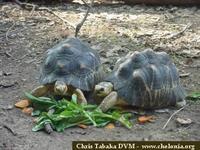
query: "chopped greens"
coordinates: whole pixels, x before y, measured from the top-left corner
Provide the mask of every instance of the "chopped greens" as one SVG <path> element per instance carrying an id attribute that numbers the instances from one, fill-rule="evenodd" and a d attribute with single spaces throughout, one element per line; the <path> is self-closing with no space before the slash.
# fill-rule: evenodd
<path id="1" fill-rule="evenodd" d="M 189 99 L 195 101 L 200 100 L 200 92 L 193 92 L 186 97 Z"/>
<path id="2" fill-rule="evenodd" d="M 72 95 L 72 100 L 70 101 L 64 99 L 57 101 L 52 98 L 42 97 L 36 97 L 28 93 L 25 93 L 26 97 L 31 101 L 34 106 L 35 111 L 31 114 L 34 116 L 38 116 L 36 123 L 32 130 L 34 131 L 38 131 L 42 129 L 43 129 L 45 124 L 50 123 L 51 125 L 56 131 L 61 132 L 59 131 L 64 131 L 64 129 L 79 125 L 80 124 L 90 125 L 94 125 L 96 127 L 102 127 L 108 124 L 108 123 L 117 121 L 119 122 L 126 127 L 130 129 L 132 126 L 131 122 L 128 120 L 131 116 L 131 114 L 126 112 L 127 113 L 122 113 L 118 110 L 114 109 L 111 109 L 105 113 L 100 110 L 97 105 L 86 104 L 78 104 L 77 101 L 77 97 L 76 95 Z M 48 110 L 52 110 L 50 109 L 54 109 L 54 113 L 48 113 Z"/>

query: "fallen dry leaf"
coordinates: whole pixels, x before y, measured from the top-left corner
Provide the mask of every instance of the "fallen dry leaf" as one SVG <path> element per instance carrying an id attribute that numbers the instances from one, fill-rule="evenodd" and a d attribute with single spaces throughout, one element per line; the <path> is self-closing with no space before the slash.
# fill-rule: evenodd
<path id="1" fill-rule="evenodd" d="M 110 123 L 104 127 L 107 129 L 114 129 L 115 127 L 116 126 L 112 123 Z"/>
<path id="2" fill-rule="evenodd" d="M 22 100 L 18 101 L 20 102 L 15 103 L 15 107 L 22 108 L 22 109 L 28 107 L 30 105 L 30 101 L 26 99 Z"/>
<path id="3" fill-rule="evenodd" d="M 140 123 L 153 122 L 151 121 L 155 118 L 152 116 L 140 116 L 138 119 L 139 123 Z"/>
<path id="4" fill-rule="evenodd" d="M 89 128 L 88 127 L 88 126 L 84 124 L 79 124 L 78 126 L 83 129 Z"/>
<path id="5" fill-rule="evenodd" d="M 36 117 L 37 118 L 33 118 L 33 123 L 37 123 L 38 118 Z"/>
<path id="6" fill-rule="evenodd" d="M 31 115 L 32 111 L 33 113 L 33 108 L 31 107 L 27 107 L 29 108 L 24 108 L 23 107 L 22 112 L 28 115 Z"/>

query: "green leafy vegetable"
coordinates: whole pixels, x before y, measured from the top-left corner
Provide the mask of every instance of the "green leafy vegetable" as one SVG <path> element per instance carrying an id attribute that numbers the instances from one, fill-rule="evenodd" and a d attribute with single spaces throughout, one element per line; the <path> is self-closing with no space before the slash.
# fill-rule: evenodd
<path id="1" fill-rule="evenodd" d="M 59 131 L 64 131 L 64 129 L 79 125 L 79 124 L 92 125 L 96 126 L 97 127 L 102 127 L 108 124 L 108 123 L 117 121 L 121 123 L 123 125 L 128 128 L 131 128 L 132 126 L 131 122 L 128 120 L 131 116 L 131 114 L 129 113 L 122 113 L 115 109 L 111 109 L 107 112 L 105 113 L 100 110 L 97 105 L 92 105 L 90 104 L 86 105 L 78 104 L 77 101 L 77 97 L 76 95 L 72 95 L 72 100 L 70 101 L 63 99 L 59 101 L 52 99 L 44 97 L 35 97 L 29 93 L 25 93 L 27 97 L 33 104 L 35 106 L 35 104 L 40 105 L 39 107 L 35 107 L 35 108 L 36 110 L 32 114 L 36 116 L 40 115 L 36 121 L 36 125 L 33 127 L 32 131 L 38 131 L 44 128 L 45 124 L 49 123 L 56 131 L 61 132 Z M 54 109 L 54 113 L 49 113 L 46 111 L 53 109 Z"/>
<path id="2" fill-rule="evenodd" d="M 31 115 L 34 117 L 34 116 L 38 116 L 42 113 L 41 112 L 40 110 L 36 110 L 34 111 L 33 111 Z"/>
<path id="3" fill-rule="evenodd" d="M 195 101 L 200 100 L 200 92 L 193 92 L 187 96 L 187 98 L 192 100 Z"/>

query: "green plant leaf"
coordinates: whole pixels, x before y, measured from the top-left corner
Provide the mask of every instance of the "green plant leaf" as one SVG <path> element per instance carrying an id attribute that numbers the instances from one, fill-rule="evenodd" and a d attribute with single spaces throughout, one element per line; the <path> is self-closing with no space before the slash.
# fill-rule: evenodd
<path id="1" fill-rule="evenodd" d="M 38 98 L 26 92 L 25 95 L 32 103 L 34 103 L 42 105 L 48 105 L 49 106 L 56 105 L 56 102 L 51 100 L 52 99 L 42 97 Z"/>
<path id="2" fill-rule="evenodd" d="M 41 112 L 40 110 L 34 110 L 31 115 L 31 116 L 35 117 L 33 116 L 39 116 Z"/>
<path id="3" fill-rule="evenodd" d="M 187 96 L 187 98 L 195 101 L 200 100 L 200 92 L 193 92 Z"/>
<path id="4" fill-rule="evenodd" d="M 77 96 L 78 95 L 74 94 L 72 96 L 72 103 L 73 101 L 76 105 L 77 103 Z"/>
<path id="5" fill-rule="evenodd" d="M 51 120 L 49 119 L 44 119 L 44 120 L 40 122 L 32 128 L 32 131 L 38 131 L 43 129 L 45 125 L 45 124 L 49 123 L 52 124 Z"/>
<path id="6" fill-rule="evenodd" d="M 114 108 L 110 109 L 109 111 L 105 113 L 100 110 L 97 105 L 81 105 L 77 103 L 77 97 L 76 95 L 72 95 L 72 100 L 70 101 L 63 99 L 59 101 L 55 101 L 55 100 L 51 98 L 41 97 L 37 98 L 28 93 L 25 93 L 27 97 L 32 100 L 32 102 L 37 104 L 41 107 L 46 107 L 47 109 L 46 110 L 42 109 L 42 110 L 39 109 L 40 113 L 36 111 L 32 114 L 39 115 L 35 125 L 32 130 L 34 131 L 38 131 L 44 128 L 45 123 L 51 123 L 55 130 L 59 132 L 64 131 L 64 129 L 76 126 L 80 124 L 91 125 L 93 125 L 97 127 L 102 127 L 106 125 L 111 122 L 115 122 L 117 121 L 121 123 L 123 125 L 128 128 L 132 128 L 132 125 L 129 119 L 131 115 L 130 113 L 122 113 L 116 109 Z M 47 112 L 50 108 L 55 110 L 52 114 L 48 114 Z M 38 106 L 37 109 L 38 111 Z"/>

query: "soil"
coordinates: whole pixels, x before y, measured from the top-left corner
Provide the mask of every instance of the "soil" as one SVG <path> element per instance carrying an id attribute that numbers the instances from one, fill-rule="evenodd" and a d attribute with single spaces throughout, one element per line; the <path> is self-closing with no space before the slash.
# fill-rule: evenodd
<path id="1" fill-rule="evenodd" d="M 0 149 L 5 150 L 39 150 L 43 149 L 48 150 L 67 150 L 71 149 L 71 143 L 75 140 L 121 140 L 125 141 L 142 140 L 159 140 L 163 141 L 168 140 L 200 140 L 200 103 L 187 100 L 188 105 L 171 119 L 164 131 L 162 128 L 172 113 L 176 111 L 176 108 L 170 108 L 168 112 L 160 113 L 152 113 L 155 117 L 155 121 L 141 125 L 137 121 L 137 114 L 132 118 L 133 126 L 130 130 L 118 125 L 114 129 L 96 128 L 92 126 L 86 129 L 74 128 L 67 129 L 61 133 L 54 133 L 50 135 L 43 132 L 32 132 L 31 129 L 34 125 L 33 118 L 22 113 L 20 109 L 16 109 L 13 105 L 24 96 L 24 91 L 30 91 L 38 85 L 39 69 L 44 57 L 45 51 L 64 39 L 70 34 L 74 34 L 74 29 L 54 15 L 44 10 L 35 10 L 29 11 L 24 9 L 13 3 L 2 3 L 0 6 L 0 119 Z M 165 51 L 170 54 L 181 74 L 187 74 L 187 76 L 181 78 L 181 82 L 188 93 L 195 91 L 200 91 L 200 13 L 200 9 L 196 7 L 181 7 L 169 6 L 163 7 L 159 6 L 149 7 L 141 5 L 132 6 L 117 4 L 111 5 L 95 5 L 92 11 L 79 34 L 80 39 L 86 42 L 100 53 L 103 62 L 108 72 L 112 70 L 114 65 L 118 59 L 124 56 L 129 52 L 138 50 L 140 51 L 146 48 L 151 48 L 157 51 Z M 63 3 L 44 7 L 51 9 L 61 17 L 75 25 L 80 21 L 86 10 L 85 6 L 78 4 L 67 4 Z M 176 117 L 183 118 L 190 118 L 193 122 L 187 126 L 181 126 L 176 123 Z"/>

